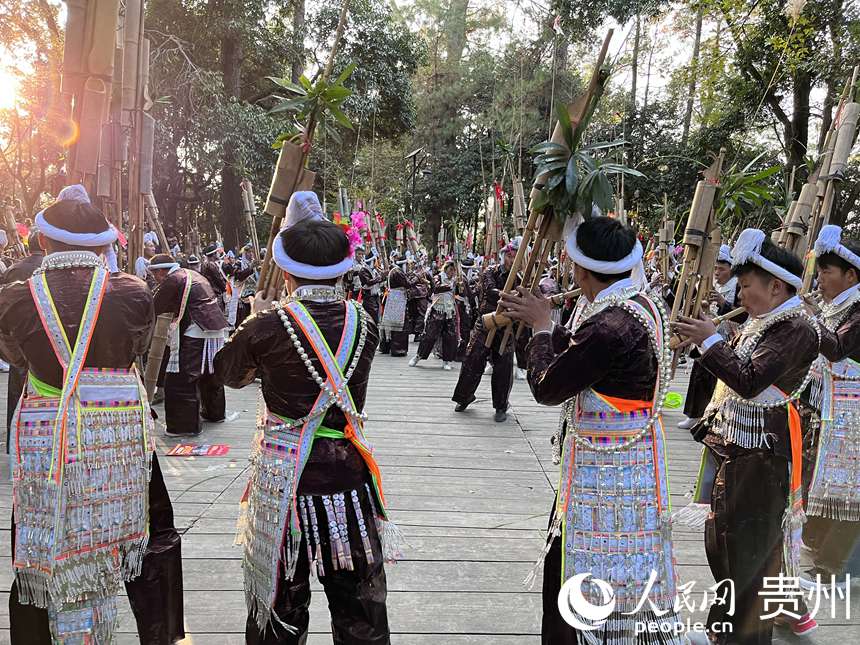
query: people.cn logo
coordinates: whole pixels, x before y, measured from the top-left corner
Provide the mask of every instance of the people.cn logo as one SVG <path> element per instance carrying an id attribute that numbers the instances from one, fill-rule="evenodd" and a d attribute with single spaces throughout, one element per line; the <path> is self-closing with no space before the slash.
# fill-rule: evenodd
<path id="1" fill-rule="evenodd" d="M 598 578 L 594 578 L 591 573 L 582 573 L 575 575 L 564 583 L 558 595 L 558 608 L 565 621 L 575 629 L 583 631 L 592 631 L 602 628 L 608 618 L 614 610 L 616 601 L 613 589 L 608 582 Z M 582 584 L 591 578 L 589 583 L 600 590 L 604 603 L 600 605 L 594 605 L 583 595 Z"/>

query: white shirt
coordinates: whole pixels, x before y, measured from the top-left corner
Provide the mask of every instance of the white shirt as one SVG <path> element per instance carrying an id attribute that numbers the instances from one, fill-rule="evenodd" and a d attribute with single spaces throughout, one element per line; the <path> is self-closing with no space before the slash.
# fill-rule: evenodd
<path id="1" fill-rule="evenodd" d="M 842 304 L 846 301 L 860 288 L 860 284 L 850 287 L 838 295 L 829 303 L 833 306 L 838 306 Z"/>

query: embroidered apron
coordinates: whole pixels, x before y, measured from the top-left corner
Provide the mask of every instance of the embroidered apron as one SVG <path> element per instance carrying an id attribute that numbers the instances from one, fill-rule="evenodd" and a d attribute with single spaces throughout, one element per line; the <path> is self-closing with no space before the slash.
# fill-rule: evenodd
<path id="1" fill-rule="evenodd" d="M 325 371 L 327 379 L 314 404 L 308 419 L 300 428 L 285 427 L 284 420 L 271 413 L 262 406 L 251 458 L 252 470 L 246 503 L 239 526 L 238 542 L 244 545 L 243 567 L 248 608 L 262 629 L 274 615 L 273 610 L 279 582 L 279 562 L 283 560 L 287 580 L 292 579 L 299 556 L 301 537 L 297 492 L 298 483 L 325 415 L 313 413 L 325 409 L 330 397 L 325 390 L 342 388 L 346 401 L 357 416 L 345 415 L 347 420 L 344 436 L 356 446 L 366 463 L 372 479 L 378 515 L 377 520 L 386 524 L 380 532 L 383 537 L 389 523 L 381 486 L 381 477 L 349 389 L 345 384 L 344 372 L 355 347 L 362 315 L 355 301 L 345 301 L 346 313 L 343 332 L 336 353 L 332 351 L 307 309 L 300 302 L 294 301 L 284 305 L 285 309 L 304 334 Z"/>
<path id="2" fill-rule="evenodd" d="M 670 508 L 666 453 L 662 419 L 658 419 L 641 439 L 629 445 L 623 445 L 649 424 L 654 403 L 609 397 L 588 388 L 575 398 L 564 443 L 555 512 L 556 522 L 560 521 L 562 545 L 562 584 L 577 574 L 587 574 L 610 583 L 615 595 L 615 609 L 605 624 L 605 631 L 579 632 L 585 642 L 633 645 L 637 643 L 636 624 L 644 618 L 671 625 L 677 618 L 673 610 L 677 581 L 671 534 Z M 648 308 L 634 300 L 629 300 L 661 339 L 663 332 L 660 315 L 649 301 Z M 596 607 L 606 604 L 602 590 L 589 579 L 581 584 L 583 596 Z M 648 599 L 666 615 L 648 615 L 649 605 L 631 616 L 647 590 Z M 576 435 L 601 448 L 619 444 L 619 449 L 608 452 L 592 450 L 575 441 Z M 673 644 L 677 637 L 668 633 L 653 636 L 652 640 Z M 647 585 L 651 576 L 654 580 L 649 591 Z M 639 639 L 648 639 L 648 635 L 638 635 Z"/>
<path id="3" fill-rule="evenodd" d="M 825 362 L 821 370 L 821 425 L 816 462 L 807 505 L 807 514 L 843 521 L 860 521 L 860 364 L 850 359 L 832 364 Z"/>
<path id="4" fill-rule="evenodd" d="M 408 297 L 406 288 L 391 288 L 385 299 L 384 306 L 380 323 L 380 328 L 390 333 L 402 331 L 404 327 L 405 322 Z"/>
<path id="5" fill-rule="evenodd" d="M 70 344 L 51 297 L 45 274 L 34 276 L 29 282 L 35 305 L 63 373 L 62 390 L 41 382 L 31 373 L 14 418 L 13 491 L 16 531 L 13 563 L 22 603 L 48 608 L 53 636 L 57 642 L 79 642 L 83 633 L 100 643 L 109 641 L 116 619 L 116 597 L 123 582 L 139 575 L 148 540 L 148 488 L 151 453 L 151 419 L 143 385 L 135 369 L 83 368 L 109 277 L 107 270 L 95 269 L 76 341 Z"/>

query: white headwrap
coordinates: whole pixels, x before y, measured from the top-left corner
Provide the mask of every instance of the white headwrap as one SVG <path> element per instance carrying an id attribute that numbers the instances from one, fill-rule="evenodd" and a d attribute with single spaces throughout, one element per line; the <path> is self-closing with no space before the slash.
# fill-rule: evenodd
<path id="1" fill-rule="evenodd" d="M 273 245 L 273 259 L 278 266 L 291 275 L 300 278 L 326 280 L 337 278 L 348 272 L 353 266 L 353 258 L 350 253 L 341 261 L 335 265 L 321 266 L 311 265 L 299 262 L 288 256 L 279 238 Z M 293 194 L 290 199 L 282 226 L 281 231 L 286 230 L 305 220 L 312 219 L 325 220 L 319 200 L 315 192 L 309 191 L 300 191 Z"/>
<path id="2" fill-rule="evenodd" d="M 842 228 L 835 225 L 823 225 L 813 249 L 817 258 L 826 253 L 834 253 L 860 271 L 860 256 L 857 255 L 841 243 Z"/>
<path id="3" fill-rule="evenodd" d="M 44 217 L 44 209 L 36 215 L 34 224 L 41 234 L 50 239 L 72 246 L 97 247 L 110 245 L 118 239 L 118 234 L 114 227 L 109 225 L 108 229 L 99 233 L 74 233 L 49 224 Z M 57 201 L 71 201 L 90 204 L 90 200 L 84 187 L 79 184 L 64 187 L 57 196 Z"/>
<path id="4" fill-rule="evenodd" d="M 144 244 L 150 243 L 154 246 L 158 246 L 158 239 L 157 235 L 153 230 L 144 234 L 143 239 Z"/>
<path id="5" fill-rule="evenodd" d="M 762 245 L 766 238 L 766 234 L 761 230 L 749 228 L 742 231 L 732 250 L 732 266 L 735 267 L 750 262 L 758 266 L 796 289 L 802 288 L 803 282 L 802 278 L 795 275 L 761 255 Z"/>
<path id="6" fill-rule="evenodd" d="M 722 244 L 720 248 L 718 256 L 717 261 L 731 264 L 732 262 L 731 247 L 726 244 Z"/>
<path id="7" fill-rule="evenodd" d="M 171 273 L 180 268 L 180 263 L 173 261 L 175 262 L 166 262 L 154 264 L 148 264 L 148 268 L 151 272 L 153 270 L 168 269 Z"/>
<path id="8" fill-rule="evenodd" d="M 568 219 L 565 225 L 564 235 L 568 254 L 574 263 L 590 271 L 611 275 L 621 274 L 632 271 L 631 278 L 636 286 L 644 289 L 647 285 L 643 261 L 644 251 L 640 241 L 636 239 L 633 248 L 627 256 L 616 261 L 596 260 L 586 255 L 577 244 L 577 230 L 582 221 L 580 216 L 574 215 Z"/>

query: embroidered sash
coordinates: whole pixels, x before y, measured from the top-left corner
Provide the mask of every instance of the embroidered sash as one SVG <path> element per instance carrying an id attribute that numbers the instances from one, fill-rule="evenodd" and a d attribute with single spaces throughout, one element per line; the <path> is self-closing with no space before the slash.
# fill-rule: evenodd
<path id="1" fill-rule="evenodd" d="M 37 312 L 63 371 L 63 388 L 52 388 L 31 376 L 14 418 L 13 496 L 17 538 L 12 560 L 22 601 L 49 609 L 51 628 L 57 642 L 64 642 L 66 631 L 79 632 L 84 624 L 88 635 L 110 634 L 116 614 L 115 597 L 123 581 L 139 575 L 148 539 L 148 482 L 151 450 L 149 410 L 142 384 L 136 370 L 83 368 L 109 277 L 107 270 L 95 269 L 74 347 L 70 344 L 56 310 L 44 274 L 33 277 L 29 282 Z"/>
<path id="2" fill-rule="evenodd" d="M 358 449 L 367 464 L 373 480 L 380 520 L 387 520 L 379 470 L 363 432 L 363 427 L 343 373 L 354 351 L 362 315 L 355 301 L 345 301 L 346 312 L 343 332 L 336 353 L 332 351 L 307 309 L 299 302 L 293 301 L 283 307 L 302 330 L 325 371 L 327 378 L 304 425 L 299 428 L 291 427 L 263 406 L 252 457 L 252 472 L 247 501 L 240 524 L 238 542 L 244 544 L 244 573 L 247 605 L 262 629 L 272 617 L 279 581 L 279 562 L 283 559 L 287 579 L 292 579 L 298 559 L 301 535 L 297 501 L 297 488 L 315 438 L 325 416 L 321 411 L 327 408 L 330 398 L 328 391 L 340 391 L 341 402 L 356 412 L 356 416 L 346 415 L 347 423 L 344 434 Z"/>

